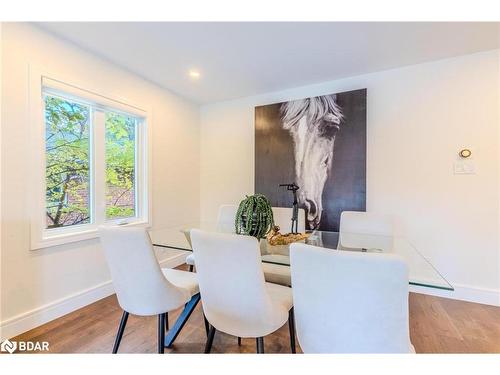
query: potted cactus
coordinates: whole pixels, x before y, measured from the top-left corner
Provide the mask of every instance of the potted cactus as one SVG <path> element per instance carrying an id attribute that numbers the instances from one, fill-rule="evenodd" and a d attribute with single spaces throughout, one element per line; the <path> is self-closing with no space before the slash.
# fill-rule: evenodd
<path id="1" fill-rule="evenodd" d="M 235 222 L 235 227 L 236 233 L 253 236 L 259 239 L 264 238 L 268 232 L 272 229 L 274 224 L 272 208 L 268 199 L 263 194 L 254 194 L 256 195 L 248 196 L 243 200 L 242 200 L 237 211 Z"/>

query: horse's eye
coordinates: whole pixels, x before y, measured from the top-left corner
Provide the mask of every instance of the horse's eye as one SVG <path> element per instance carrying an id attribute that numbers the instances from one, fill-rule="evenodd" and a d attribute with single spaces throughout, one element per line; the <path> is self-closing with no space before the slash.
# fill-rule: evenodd
<path id="1" fill-rule="evenodd" d="M 338 131 L 340 126 L 324 121 L 319 125 L 319 132 L 322 137 L 329 139 L 333 139 Z"/>
<path id="2" fill-rule="evenodd" d="M 325 166 L 328 166 L 330 158 L 329 160 L 329 156 L 327 156 L 324 160 L 323 162 Z"/>

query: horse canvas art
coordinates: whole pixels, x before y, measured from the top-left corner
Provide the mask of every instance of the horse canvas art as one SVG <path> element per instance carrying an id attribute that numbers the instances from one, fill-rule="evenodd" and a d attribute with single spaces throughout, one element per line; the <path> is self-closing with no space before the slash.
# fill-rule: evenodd
<path id="1" fill-rule="evenodd" d="M 298 195 L 299 207 L 306 209 L 306 229 L 338 230 L 340 213 L 345 210 L 364 211 L 366 206 L 366 89 L 308 98 L 255 107 L 255 193 L 265 194 L 274 206 L 284 207 L 291 206 L 292 195 L 278 184 L 293 183 L 299 186 Z M 290 228 L 282 228 L 286 232 Z"/>

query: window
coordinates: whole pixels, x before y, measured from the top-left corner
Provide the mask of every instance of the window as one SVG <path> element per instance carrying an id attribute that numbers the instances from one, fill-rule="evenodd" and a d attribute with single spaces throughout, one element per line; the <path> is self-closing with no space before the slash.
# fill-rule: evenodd
<path id="1" fill-rule="evenodd" d="M 135 107 L 47 78 L 42 78 L 39 87 L 41 95 L 40 107 L 32 112 L 34 116 L 38 114 L 43 121 L 42 146 L 37 148 L 43 155 L 37 154 L 43 171 L 36 174 L 38 179 L 35 183 L 43 194 L 42 202 L 36 205 L 44 215 L 34 214 L 32 233 L 32 248 L 39 248 L 96 237 L 98 224 L 149 225 L 149 186 L 148 182 L 147 117 L 146 112 Z M 42 121 L 34 121 L 39 125 Z"/>

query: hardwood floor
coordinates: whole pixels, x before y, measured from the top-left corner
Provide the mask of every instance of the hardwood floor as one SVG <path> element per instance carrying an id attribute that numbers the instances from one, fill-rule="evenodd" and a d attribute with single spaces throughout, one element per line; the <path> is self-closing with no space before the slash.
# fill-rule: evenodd
<path id="1" fill-rule="evenodd" d="M 410 293 L 410 324 L 411 340 L 418 353 L 500 353 L 500 307 L 496 307 Z M 36 341 L 48 341 L 50 345 L 50 353 L 110 353 L 122 312 L 118 305 L 116 296 L 113 295 L 16 337 L 13 340 Z M 156 341 L 157 317 L 139 317 L 130 315 L 119 351 L 121 353 L 156 353 Z M 166 349 L 165 353 L 203 353 L 206 337 L 200 303 L 176 341 L 172 350 Z M 217 332 L 212 349 L 212 353 L 256 353 L 255 339 L 242 339 L 242 345 L 238 347 L 236 337 Z M 286 324 L 279 331 L 265 338 L 265 353 L 290 353 L 288 328 Z M 170 313 L 170 327 L 180 312 Z"/>
<path id="2" fill-rule="evenodd" d="M 417 294 L 410 294 L 410 328 L 411 340 L 418 353 L 500 353 L 500 307 L 479 304 Z"/>

